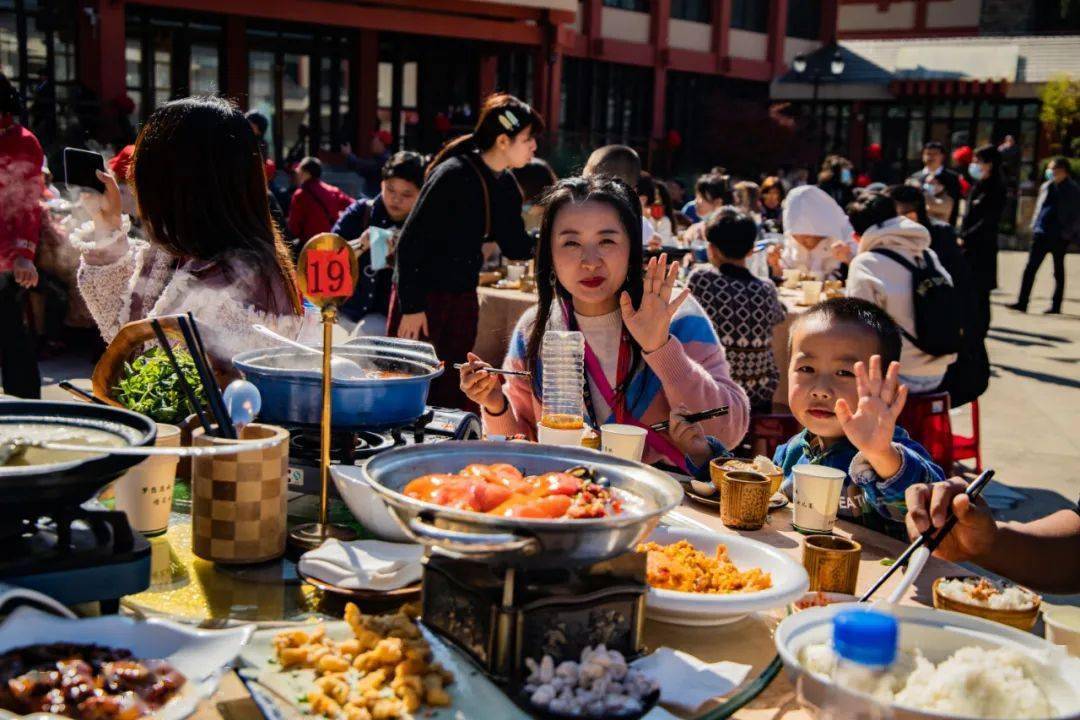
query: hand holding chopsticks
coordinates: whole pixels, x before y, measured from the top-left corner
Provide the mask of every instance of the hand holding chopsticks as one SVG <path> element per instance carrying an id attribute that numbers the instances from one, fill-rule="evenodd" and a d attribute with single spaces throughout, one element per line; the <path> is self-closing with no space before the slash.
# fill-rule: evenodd
<path id="1" fill-rule="evenodd" d="M 729 411 L 729 406 L 723 406 L 713 409 L 696 413 L 692 413 L 682 416 L 688 423 L 695 423 L 727 415 Z M 657 432 L 663 432 L 668 430 L 670 426 L 670 421 L 663 421 L 650 425 L 650 429 Z"/>
<path id="2" fill-rule="evenodd" d="M 481 369 L 490 374 L 518 377 L 531 377 L 531 373 L 527 371 L 520 371 L 491 367 L 484 367 L 479 369 Z M 464 368 L 470 367 L 468 363 L 454 363 L 453 368 L 457 370 Z"/>

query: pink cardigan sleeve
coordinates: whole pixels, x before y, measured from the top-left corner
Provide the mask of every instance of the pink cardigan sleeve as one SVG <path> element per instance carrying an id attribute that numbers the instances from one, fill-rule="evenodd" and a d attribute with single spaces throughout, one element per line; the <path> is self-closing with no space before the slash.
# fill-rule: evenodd
<path id="1" fill-rule="evenodd" d="M 728 415 L 703 422 L 702 427 L 706 433 L 715 437 L 728 448 L 733 448 L 746 434 L 749 424 L 749 400 L 744 390 L 730 378 L 729 367 L 723 347 L 719 342 L 712 343 L 693 340 L 684 343 L 670 336 L 668 342 L 659 349 L 644 356 L 646 362 L 659 379 L 669 404 L 673 408 L 683 404 L 692 411 L 698 412 L 725 405 L 729 407 Z"/>

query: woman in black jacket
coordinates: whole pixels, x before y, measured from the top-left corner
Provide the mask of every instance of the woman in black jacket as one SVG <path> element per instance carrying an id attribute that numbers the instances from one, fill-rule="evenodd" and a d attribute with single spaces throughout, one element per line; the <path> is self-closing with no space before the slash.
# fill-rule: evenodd
<path id="1" fill-rule="evenodd" d="M 507 259 L 528 260 L 532 244 L 523 224 L 521 191 L 509 170 L 527 165 L 536 151 L 536 135 L 544 129 L 542 119 L 529 105 L 508 94 L 495 94 L 485 99 L 474 132 L 448 142 L 429 166 L 422 191 L 402 230 L 397 251 L 396 300 L 392 300 L 387 332 L 398 337 L 429 340 L 447 366 L 465 360 L 476 339 L 478 316 L 477 288 L 486 244 L 496 242 Z M 433 383 L 429 401 L 435 406 L 468 408 L 454 373 L 446 373 Z"/>
<path id="2" fill-rule="evenodd" d="M 991 145 L 985 145 L 975 150 L 975 160 L 969 167 L 969 172 L 976 181 L 969 194 L 967 208 L 960 230 L 960 239 L 965 253 L 971 264 L 976 295 L 977 311 L 975 332 L 984 339 L 990 326 L 990 294 L 997 286 L 998 229 L 1006 201 L 1006 190 L 1001 171 L 1001 157 L 997 148 Z"/>

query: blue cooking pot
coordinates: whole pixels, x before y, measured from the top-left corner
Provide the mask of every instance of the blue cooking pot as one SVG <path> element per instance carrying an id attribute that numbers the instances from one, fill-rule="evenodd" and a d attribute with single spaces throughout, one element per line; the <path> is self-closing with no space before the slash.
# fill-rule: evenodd
<path id="1" fill-rule="evenodd" d="M 360 379 L 333 378 L 331 385 L 332 409 L 331 425 L 336 429 L 377 429 L 404 425 L 417 419 L 425 412 L 431 381 L 444 370 L 433 354 L 351 345 L 333 347 L 334 356 L 355 360 L 363 369 L 372 371 L 372 377 Z M 318 425 L 321 421 L 322 391 L 321 356 L 288 347 L 277 347 L 247 351 L 234 356 L 233 364 L 261 393 L 260 421 L 277 424 Z M 395 373 L 381 377 L 380 373 Z"/>

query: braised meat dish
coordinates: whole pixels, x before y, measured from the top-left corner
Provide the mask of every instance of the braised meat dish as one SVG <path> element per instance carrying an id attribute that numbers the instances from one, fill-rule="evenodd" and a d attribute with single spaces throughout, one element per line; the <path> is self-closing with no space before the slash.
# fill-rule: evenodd
<path id="1" fill-rule="evenodd" d="M 0 655 L 0 707 L 18 714 L 51 713 L 81 720 L 135 720 L 152 714 L 177 694 L 187 679 L 165 660 L 141 660 L 133 658 L 129 651 L 93 645 L 56 643 L 29 646 L 12 650 Z"/>

